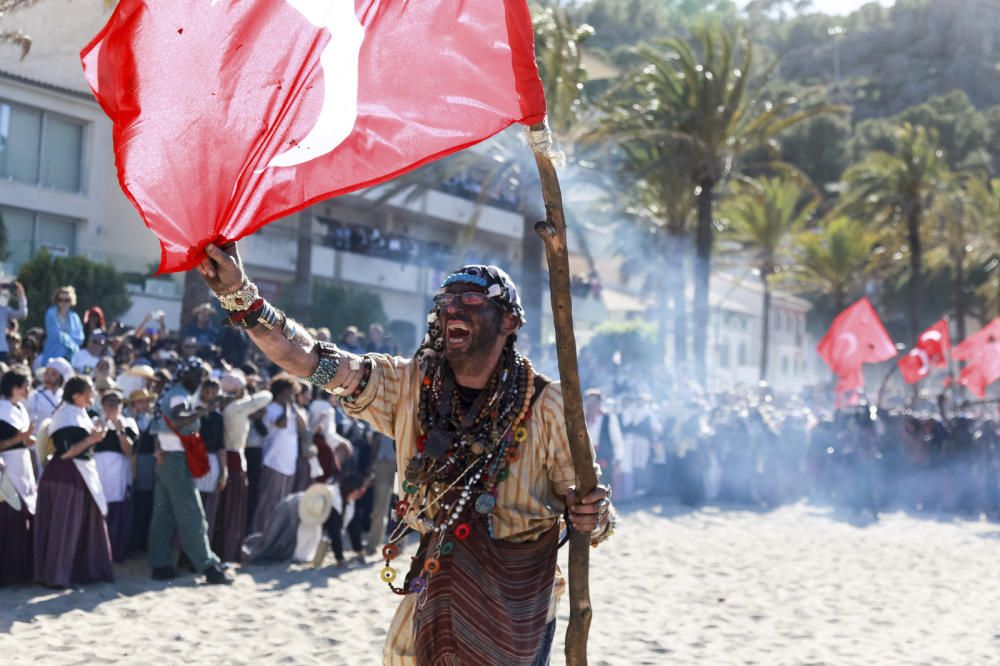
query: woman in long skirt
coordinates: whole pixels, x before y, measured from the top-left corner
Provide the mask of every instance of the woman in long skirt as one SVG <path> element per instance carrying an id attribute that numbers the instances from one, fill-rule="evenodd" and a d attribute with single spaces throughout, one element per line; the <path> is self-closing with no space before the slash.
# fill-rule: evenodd
<path id="1" fill-rule="evenodd" d="M 105 438 L 107 431 L 103 424 L 96 426 L 86 411 L 94 402 L 95 392 L 89 378 L 76 376 L 65 382 L 63 402 L 53 415 L 50 429 L 55 455 L 45 468 L 40 482 L 34 531 L 35 579 L 52 587 L 63 587 L 86 582 L 113 581 L 112 555 L 106 519 L 107 503 L 93 457 L 93 447 Z"/>
<path id="2" fill-rule="evenodd" d="M 112 390 L 102 394 L 101 403 L 107 432 L 103 440 L 95 447 L 94 456 L 102 487 L 108 503 L 107 522 L 114 562 L 123 562 L 130 552 L 133 526 L 133 503 L 132 490 L 133 480 L 131 459 L 138 434 L 138 427 L 133 419 L 122 414 L 123 395 L 118 391 Z"/>
<path id="3" fill-rule="evenodd" d="M 0 458 L 3 462 L 4 473 L 11 482 L 16 492 L 20 507 L 16 509 L 6 502 L 0 503 L 0 585 L 27 582 L 32 579 L 33 565 L 33 541 L 32 528 L 36 506 L 37 487 L 30 448 L 34 444 L 33 429 L 24 403 L 27 399 L 30 385 L 30 377 L 27 370 L 18 368 L 5 372 L 0 380 Z"/>
<path id="4" fill-rule="evenodd" d="M 299 457 L 298 418 L 292 407 L 294 396 L 299 387 L 298 383 L 280 376 L 271 382 L 271 392 L 274 400 L 266 409 L 264 422 L 268 429 L 268 435 L 264 448 L 264 457 L 260 480 L 258 501 L 253 521 L 254 525 L 253 532 L 263 532 L 272 513 L 280 502 L 293 491 L 297 462 Z"/>

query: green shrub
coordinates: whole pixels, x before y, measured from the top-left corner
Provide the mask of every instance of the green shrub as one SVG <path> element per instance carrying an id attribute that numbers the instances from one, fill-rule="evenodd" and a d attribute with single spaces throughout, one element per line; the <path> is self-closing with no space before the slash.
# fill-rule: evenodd
<path id="1" fill-rule="evenodd" d="M 46 309 L 51 305 L 53 292 L 59 287 L 69 285 L 75 288 L 77 295 L 77 305 L 74 309 L 81 317 L 86 310 L 94 306 L 101 307 L 108 323 L 124 314 L 131 306 L 124 276 L 109 264 L 99 263 L 83 257 L 54 257 L 43 249 L 20 267 L 18 279 L 24 286 L 29 305 L 29 316 L 22 326 L 22 331 L 34 326 L 43 327 Z"/>

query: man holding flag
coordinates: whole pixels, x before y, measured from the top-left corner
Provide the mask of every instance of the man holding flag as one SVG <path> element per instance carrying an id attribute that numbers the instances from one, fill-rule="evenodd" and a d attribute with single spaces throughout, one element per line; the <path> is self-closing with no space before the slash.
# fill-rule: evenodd
<path id="1" fill-rule="evenodd" d="M 277 365 L 341 396 L 347 410 L 397 441 L 401 524 L 422 534 L 419 552 L 404 580 L 394 565 L 401 533 L 385 545 L 381 579 L 403 596 L 385 647 L 387 664 L 545 664 L 548 660 L 561 581 L 555 562 L 563 510 L 575 529 L 601 541 L 611 534 L 614 521 L 607 487 L 576 497 L 577 474 L 566 431 L 561 386 L 536 374 L 514 345 L 524 317 L 516 287 L 504 271 L 494 266 L 465 266 L 447 277 L 435 297 L 424 344 L 413 360 L 377 354 L 358 356 L 312 339 L 302 327 L 264 300 L 244 273 L 234 242 L 270 222 L 326 198 L 382 182 L 412 168 L 485 139 L 516 122 L 532 125 L 542 122 L 546 105 L 534 58 L 534 32 L 525 0 L 399 2 L 395 0 L 303 0 L 232 2 L 181 0 L 159 3 L 122 0 L 105 28 L 81 54 L 89 83 L 115 125 L 115 153 L 123 189 L 162 242 L 161 272 L 198 268 L 231 317 Z"/>
<path id="2" fill-rule="evenodd" d="M 546 664 L 554 630 L 555 604 L 563 586 L 556 565 L 561 517 L 565 508 L 575 530 L 592 533 L 592 542 L 597 545 L 613 532 L 614 519 L 608 487 L 599 487 L 582 499 L 574 494 L 575 474 L 566 434 L 560 386 L 535 373 L 529 360 L 517 353 L 514 342 L 525 317 L 515 285 L 504 271 L 494 266 L 467 265 L 446 277 L 435 299 L 425 339 L 413 360 L 378 354 L 359 356 L 312 339 L 303 327 L 265 301 L 245 275 L 235 244 L 223 249 L 210 244 L 199 270 L 235 323 L 243 327 L 266 355 L 288 372 L 341 396 L 346 411 L 396 440 L 400 503 L 395 507 L 404 527 L 421 533 L 420 547 L 407 574 L 394 567 L 405 532 L 397 531 L 383 549 L 386 565 L 380 577 L 403 597 L 386 642 L 385 664 L 424 664 L 455 663 L 504 666 Z"/>

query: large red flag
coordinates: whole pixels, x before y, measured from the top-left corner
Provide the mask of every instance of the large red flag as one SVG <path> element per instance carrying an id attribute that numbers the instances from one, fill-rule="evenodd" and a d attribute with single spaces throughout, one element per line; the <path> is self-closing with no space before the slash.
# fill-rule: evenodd
<path id="1" fill-rule="evenodd" d="M 899 368 L 904 379 L 908 384 L 913 384 L 929 376 L 932 365 L 939 368 L 947 366 L 947 356 L 950 349 L 950 334 L 947 320 L 942 319 L 919 335 L 915 347 L 898 361 Z"/>
<path id="2" fill-rule="evenodd" d="M 985 397 L 987 386 L 1000 379 L 1000 316 L 985 327 L 967 338 L 954 348 L 953 357 L 958 360 L 963 360 L 968 362 L 967 366 L 961 372 L 959 382 L 980 398 Z"/>
<path id="3" fill-rule="evenodd" d="M 537 123 L 545 116 L 544 94 L 535 64 L 531 17 L 524 0 L 173 0 L 156 2 L 121 0 L 103 31 L 81 52 L 86 78 L 114 126 L 115 152 L 121 187 L 162 243 L 161 272 L 193 268 L 207 243 L 237 240 L 277 218 L 291 214 L 319 200 L 385 181 L 416 166 L 486 139 L 516 122 Z"/>

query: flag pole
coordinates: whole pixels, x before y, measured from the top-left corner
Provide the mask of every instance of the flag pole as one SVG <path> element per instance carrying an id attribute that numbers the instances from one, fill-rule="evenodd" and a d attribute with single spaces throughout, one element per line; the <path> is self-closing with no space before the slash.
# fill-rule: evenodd
<path id="1" fill-rule="evenodd" d="M 591 444 L 585 421 L 573 323 L 567 237 L 561 191 L 554 161 L 562 158 L 551 148 L 551 134 L 545 122 L 530 126 L 528 135 L 538 169 L 546 212 L 546 220 L 537 223 L 534 228 L 544 245 L 549 274 L 551 301 L 567 434 L 575 471 L 577 496 L 581 498 L 596 488 L 597 482 Z M 566 666 L 587 666 L 587 643 L 592 614 L 589 592 L 589 570 L 590 534 L 570 529 L 569 564 L 570 618 L 565 641 Z"/>

